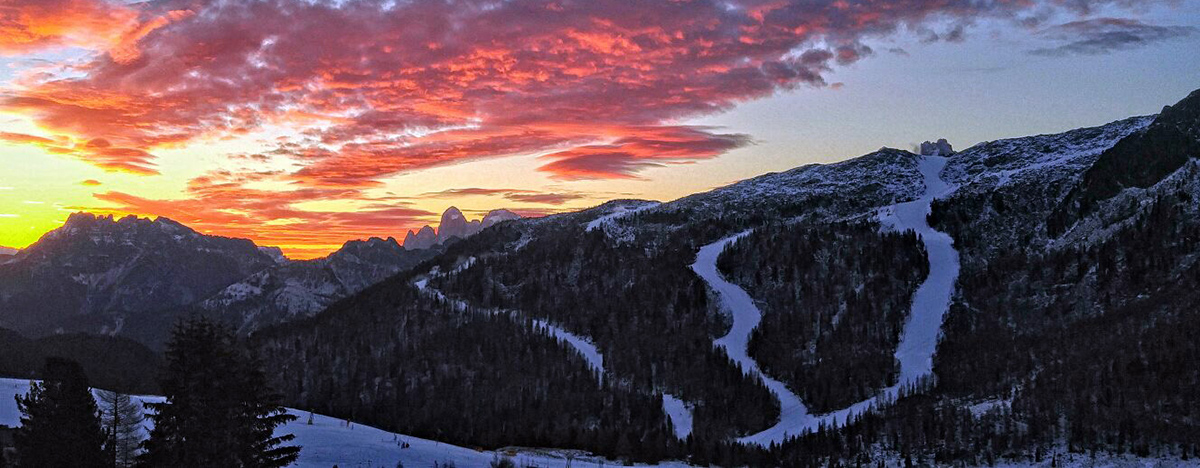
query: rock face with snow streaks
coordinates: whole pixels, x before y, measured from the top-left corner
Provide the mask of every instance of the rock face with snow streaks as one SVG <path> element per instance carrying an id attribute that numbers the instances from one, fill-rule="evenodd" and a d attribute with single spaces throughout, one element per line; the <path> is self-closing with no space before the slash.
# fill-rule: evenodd
<path id="1" fill-rule="evenodd" d="M 276 260 L 248 240 L 203 235 L 167 218 L 148 219 L 129 216 L 120 219 L 77 213 L 70 216 L 63 226 L 46 234 L 37 242 L 0 267 L 0 325 L 34 337 L 59 332 L 85 332 L 111 334 L 131 331 L 125 328 L 145 315 L 161 311 L 160 318 L 170 323 L 168 315 L 205 298 L 250 275 L 276 264 Z"/>
<path id="2" fill-rule="evenodd" d="M 154 347 L 162 343 L 176 318 L 199 311 L 216 316 L 245 332 L 289 319 L 311 315 L 336 301 L 435 255 L 439 250 L 409 252 L 391 238 L 347 242 L 341 249 L 322 259 L 302 261 L 288 260 L 277 247 L 260 247 L 248 240 L 205 235 L 167 218 L 148 219 L 129 216 L 120 219 L 76 212 L 59 228 L 48 233 L 34 245 L 7 257 L 0 265 L 0 327 L 10 328 L 30 337 L 77 332 L 126 336 Z"/>
<path id="3" fill-rule="evenodd" d="M 919 154 L 923 156 L 950 156 L 955 152 L 949 142 L 945 139 L 940 139 L 935 142 L 926 141 L 920 145 Z"/>

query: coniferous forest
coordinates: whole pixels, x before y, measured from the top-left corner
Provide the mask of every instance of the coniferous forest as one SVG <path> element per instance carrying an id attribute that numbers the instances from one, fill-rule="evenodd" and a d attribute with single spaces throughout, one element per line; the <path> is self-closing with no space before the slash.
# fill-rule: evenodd
<path id="1" fill-rule="evenodd" d="M 838 224 L 817 226 L 769 224 L 732 243 L 718 260 L 718 266 L 729 279 L 745 288 L 764 311 L 763 321 L 751 337 L 749 352 L 767 372 L 794 388 L 813 412 L 822 413 L 840 409 L 873 396 L 878 389 L 895 384 L 898 367 L 893 356 L 911 304 L 912 295 L 929 271 L 925 250 L 915 233 L 879 233 L 880 227 L 870 224 Z"/>

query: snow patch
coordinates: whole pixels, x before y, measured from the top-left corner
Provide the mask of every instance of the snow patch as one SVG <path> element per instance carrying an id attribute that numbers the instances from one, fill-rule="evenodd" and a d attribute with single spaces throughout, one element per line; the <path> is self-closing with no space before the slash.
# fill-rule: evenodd
<path id="1" fill-rule="evenodd" d="M 677 397 L 669 394 L 664 393 L 662 397 L 663 399 L 663 410 L 670 420 L 675 435 L 678 439 L 683 440 L 687 439 L 691 434 L 693 429 L 693 418 L 692 407 Z"/>

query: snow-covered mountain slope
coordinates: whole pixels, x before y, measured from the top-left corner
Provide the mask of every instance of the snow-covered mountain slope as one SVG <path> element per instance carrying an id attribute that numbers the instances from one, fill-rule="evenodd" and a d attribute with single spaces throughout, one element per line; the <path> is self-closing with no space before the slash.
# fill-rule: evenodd
<path id="1" fill-rule="evenodd" d="M 15 255 L 19 251 L 18 249 L 0 246 L 0 257 L 5 256 L 10 256 Z"/>
<path id="2" fill-rule="evenodd" d="M 952 195 L 934 204 L 934 224 L 953 224 L 959 248 L 965 252 L 964 263 L 1019 248 L 1047 246 L 1052 240 L 1054 214 L 1070 191 L 1082 181 L 1084 174 L 1104 154 L 1124 139 L 1141 134 L 1156 117 L 1150 116 L 1126 119 L 1097 127 L 1079 129 L 1059 134 L 1034 136 L 982 143 L 952 156 L 944 172 L 945 179 L 959 187 Z"/>
<path id="3" fill-rule="evenodd" d="M 827 220 L 863 216 L 878 207 L 916 198 L 922 191 L 922 177 L 918 170 L 916 156 L 907 151 L 885 148 L 876 152 L 835 164 L 813 164 L 778 173 L 766 174 L 707 192 L 686 197 L 645 210 L 643 216 L 651 218 L 676 214 L 679 220 L 699 220 L 717 217 L 748 217 L 757 215 L 777 219 Z"/>
<path id="4" fill-rule="evenodd" d="M 63 226 L 44 235 L 39 241 L 15 255 L 10 262 L 0 265 L 0 326 L 11 328 L 32 337 L 58 332 L 121 333 L 134 314 L 159 310 L 169 314 L 202 299 L 247 276 L 275 264 L 275 260 L 260 251 L 251 241 L 204 235 L 166 218 L 151 220 L 131 216 L 119 219 L 78 213 L 70 216 Z"/>
<path id="5" fill-rule="evenodd" d="M 586 225 L 586 231 L 592 231 L 601 228 L 606 228 L 615 220 L 620 218 L 658 205 L 659 203 L 636 200 L 630 200 L 619 202 L 611 205 L 611 211 L 607 214 L 603 215 L 592 220 Z"/>
<path id="6" fill-rule="evenodd" d="M 46 234 L 40 241 L 0 262 L 0 327 L 11 328 L 32 338 L 54 333 L 83 332 L 126 336 L 155 347 L 167 334 L 176 317 L 199 310 L 216 316 L 245 332 L 293 318 L 312 315 L 332 303 L 435 255 L 441 250 L 408 251 L 392 238 L 349 242 L 329 256 L 317 260 L 291 261 L 277 248 L 257 246 L 249 240 L 204 235 L 167 218 L 145 219 L 131 216 L 119 219 L 79 213 L 70 216 L 63 226 Z"/>
<path id="7" fill-rule="evenodd" d="M 1155 116 L 1141 116 L 1122 120 L 1101 126 L 1074 130 L 1063 133 L 999 140 L 982 143 L 952 155 L 943 175 L 949 182 L 960 186 L 968 193 L 987 192 L 1003 186 L 1026 184 L 1056 183 L 1066 179 L 1076 178 L 1090 167 L 1102 153 L 1130 134 L 1142 131 L 1154 120 Z"/>
<path id="8" fill-rule="evenodd" d="M 277 428 L 277 434 L 293 434 L 296 438 L 289 444 L 302 447 L 299 458 L 291 467 L 300 468 L 327 468 L 331 466 L 355 467 L 360 466 L 379 466 L 392 467 L 401 464 L 406 467 L 447 466 L 451 465 L 463 468 L 486 467 L 498 458 L 509 458 L 519 466 L 559 467 L 617 465 L 621 463 L 570 450 L 522 448 L 508 448 L 494 451 L 476 450 L 390 432 L 344 420 L 289 408 L 289 413 L 298 419 Z M 14 397 L 28 392 L 30 381 L 15 379 L 0 378 L 0 426 L 20 427 L 20 416 Z M 135 396 L 142 403 L 160 403 L 165 400 L 159 396 Z M 665 463 L 657 465 L 629 465 L 634 466 L 688 467 L 684 463 Z M 147 418 L 142 435 L 147 436 L 154 423 Z"/>
<path id="9" fill-rule="evenodd" d="M 337 251 L 324 258 L 305 261 L 290 261 L 265 269 L 227 287 L 201 302 L 198 307 L 236 325 L 240 332 L 248 333 L 264 326 L 315 314 L 337 300 L 359 292 L 367 287 L 436 255 L 441 250 L 407 250 L 393 238 L 372 238 L 365 241 L 350 241 Z"/>

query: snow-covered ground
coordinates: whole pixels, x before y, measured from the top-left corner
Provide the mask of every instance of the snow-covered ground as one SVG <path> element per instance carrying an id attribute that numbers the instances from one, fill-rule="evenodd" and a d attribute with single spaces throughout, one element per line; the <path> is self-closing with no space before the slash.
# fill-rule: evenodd
<path id="1" fill-rule="evenodd" d="M 658 202 L 643 202 L 635 203 L 631 202 L 630 204 L 616 206 L 611 213 L 599 217 L 589 222 L 586 226 L 586 231 L 592 231 L 612 222 L 622 217 L 644 210 L 658 206 Z"/>
<path id="2" fill-rule="evenodd" d="M 723 307 L 730 312 L 733 322 L 730 331 L 724 336 L 714 341 L 715 345 L 721 348 L 742 368 L 743 372 L 759 376 L 770 391 L 779 400 L 781 412 L 779 422 L 774 426 L 760 433 L 741 438 L 739 442 L 766 445 L 800 434 L 813 420 L 802 400 L 781 382 L 766 375 L 748 354 L 747 348 L 751 333 L 760 323 L 762 315 L 750 296 L 741 288 L 725 280 L 718 270 L 716 264 L 717 259 L 728 244 L 747 234 L 748 231 L 721 240 L 701 248 L 692 269 L 718 293 Z"/>
<path id="3" fill-rule="evenodd" d="M 737 439 L 741 443 L 768 446 L 816 429 L 820 426 L 842 425 L 850 418 L 872 408 L 881 402 L 894 399 L 903 387 L 915 383 L 932 372 L 932 359 L 943 317 L 947 310 L 959 270 L 958 256 L 950 236 L 932 229 L 926 221 L 933 200 L 954 190 L 939 175 L 949 159 L 945 157 L 921 157 L 918 168 L 924 179 L 925 191 L 918 199 L 884 208 L 878 213 L 882 225 L 898 230 L 914 230 L 921 236 L 929 257 L 930 273 L 914 295 L 912 308 L 895 355 L 901 366 L 897 384 L 882 390 L 877 396 L 831 413 L 820 415 L 811 414 L 798 396 L 780 382 L 764 374 L 747 352 L 749 337 L 761 320 L 762 315 L 750 296 L 741 288 L 725 280 L 717 269 L 716 260 L 727 245 L 748 233 L 744 232 L 702 247 L 692 268 L 719 295 L 722 305 L 732 316 L 733 324 L 728 334 L 714 341 L 747 373 L 757 375 L 780 402 L 781 414 L 778 423 L 764 431 Z"/>
<path id="4" fill-rule="evenodd" d="M 400 463 L 407 467 L 422 467 L 433 466 L 435 462 L 444 467 L 449 462 L 460 468 L 486 467 L 498 456 L 508 456 L 520 466 L 553 467 L 619 465 L 620 463 L 595 457 L 569 450 L 516 448 L 493 451 L 476 450 L 390 432 L 364 425 L 348 424 L 345 420 L 314 414 L 310 425 L 308 412 L 288 409 L 298 419 L 278 428 L 277 434 L 292 434 L 296 437 L 290 444 L 302 447 L 299 460 L 291 466 L 299 468 L 328 468 L 335 465 L 348 468 L 357 467 L 393 467 Z M 13 396 L 28 393 L 29 380 L 0 378 L 0 425 L 15 427 L 20 425 L 19 413 Z M 157 396 L 137 396 L 140 402 L 162 402 L 164 398 Z M 684 463 L 670 462 L 659 465 L 636 465 L 641 466 L 686 467 Z M 143 436 L 148 436 L 151 423 L 147 420 Z M 408 448 L 401 447 L 407 442 Z"/>
<path id="5" fill-rule="evenodd" d="M 958 254 L 949 235 L 935 230 L 928 225 L 927 219 L 933 200 L 949 194 L 954 188 L 939 177 L 948 160 L 944 157 L 923 157 L 919 167 L 925 179 L 926 191 L 921 198 L 882 210 L 879 218 L 881 223 L 898 231 L 912 230 L 920 235 L 926 249 L 930 266 L 929 275 L 914 295 L 911 310 L 895 355 L 900 363 L 899 386 L 915 383 L 918 379 L 932 373 L 932 360 L 944 316 L 948 309 L 960 267 Z"/>
<path id="6" fill-rule="evenodd" d="M 693 427 L 693 419 L 692 408 L 676 396 L 664 393 L 663 396 L 663 411 L 667 415 L 671 422 L 674 433 L 677 438 L 682 440 L 687 438 L 692 433 Z"/>

